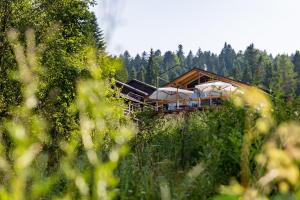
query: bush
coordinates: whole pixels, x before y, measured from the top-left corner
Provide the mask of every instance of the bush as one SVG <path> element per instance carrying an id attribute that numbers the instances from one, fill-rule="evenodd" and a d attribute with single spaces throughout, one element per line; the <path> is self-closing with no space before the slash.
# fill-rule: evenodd
<path id="1" fill-rule="evenodd" d="M 240 164 L 240 154 L 242 143 L 244 124 L 244 110 L 234 108 L 232 105 L 228 104 L 222 108 L 192 113 L 183 113 L 179 115 L 154 116 L 151 113 L 148 120 L 142 119 L 147 124 L 140 124 L 142 128 L 131 143 L 131 152 L 127 157 L 123 159 L 119 168 L 121 199 L 160 199 L 160 185 L 166 182 L 171 192 L 172 199 L 208 199 L 217 192 L 218 188 L 221 184 L 227 184 L 229 179 L 233 177 L 239 178 Z M 201 162 L 202 169 L 200 175 L 196 177 L 189 177 L 188 175 L 193 168 L 199 164 Z"/>

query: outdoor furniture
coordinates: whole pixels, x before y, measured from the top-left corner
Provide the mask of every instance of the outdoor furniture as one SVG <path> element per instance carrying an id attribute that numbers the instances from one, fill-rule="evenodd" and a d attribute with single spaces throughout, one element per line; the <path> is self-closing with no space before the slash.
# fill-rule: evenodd
<path id="1" fill-rule="evenodd" d="M 156 100 L 157 104 L 157 109 L 159 101 L 176 101 L 176 108 L 179 109 L 180 109 L 180 101 L 186 100 L 190 100 L 194 92 L 192 91 L 182 89 L 171 87 L 162 87 L 164 88 L 159 88 L 149 96 L 149 99 L 154 100 Z"/>
<path id="2" fill-rule="evenodd" d="M 205 84 L 196 85 L 195 88 L 201 92 L 201 96 L 205 97 L 214 96 L 221 96 L 225 94 L 236 92 L 238 89 L 238 87 L 231 85 L 233 84 L 223 82 L 221 81 L 213 81 L 215 82 L 203 83 Z"/>

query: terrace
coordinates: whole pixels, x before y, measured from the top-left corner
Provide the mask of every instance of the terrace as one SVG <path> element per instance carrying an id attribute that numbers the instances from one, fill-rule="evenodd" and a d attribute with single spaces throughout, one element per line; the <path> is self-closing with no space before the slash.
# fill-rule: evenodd
<path id="1" fill-rule="evenodd" d="M 202 110 L 209 107 L 221 105 L 224 99 L 228 99 L 232 94 L 239 93 L 241 92 L 240 88 L 231 84 L 219 81 L 211 81 L 199 85 L 195 85 L 195 88 L 189 89 L 181 89 L 172 87 L 168 87 L 158 88 L 153 94 L 149 96 L 148 102 L 155 103 L 155 107 L 156 111 L 161 112 L 176 112 L 185 111 Z"/>

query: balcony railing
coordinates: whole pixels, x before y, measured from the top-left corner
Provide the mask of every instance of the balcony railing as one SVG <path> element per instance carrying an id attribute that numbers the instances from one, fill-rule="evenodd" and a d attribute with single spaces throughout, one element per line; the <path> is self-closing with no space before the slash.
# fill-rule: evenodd
<path id="1" fill-rule="evenodd" d="M 159 112 L 175 112 L 187 110 L 191 111 L 194 110 L 204 109 L 209 107 L 222 105 L 223 101 L 229 97 L 227 96 L 208 96 L 210 97 L 193 98 L 189 100 L 165 101 L 167 100 L 161 101 L 156 101 L 156 111 Z"/>

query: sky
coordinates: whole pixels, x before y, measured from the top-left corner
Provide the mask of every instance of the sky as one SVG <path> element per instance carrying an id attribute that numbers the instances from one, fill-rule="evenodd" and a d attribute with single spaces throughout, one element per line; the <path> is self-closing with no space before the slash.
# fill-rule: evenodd
<path id="1" fill-rule="evenodd" d="M 98 0 L 98 5 L 92 9 L 96 14 L 99 25 L 103 30 L 107 44 L 107 50 L 110 54 L 117 55 L 127 50 L 133 55 L 145 51 L 149 52 L 151 48 L 155 49 L 159 49 L 163 52 L 169 50 L 176 51 L 179 44 L 182 44 L 186 54 L 191 50 L 195 53 L 199 47 L 203 50 L 209 50 L 215 53 L 219 53 L 226 42 L 232 45 L 235 50 L 245 50 L 249 44 L 254 43 L 255 47 L 273 54 L 284 53 L 290 54 L 300 49 L 300 0 Z"/>

